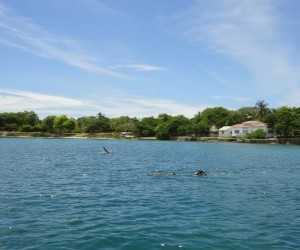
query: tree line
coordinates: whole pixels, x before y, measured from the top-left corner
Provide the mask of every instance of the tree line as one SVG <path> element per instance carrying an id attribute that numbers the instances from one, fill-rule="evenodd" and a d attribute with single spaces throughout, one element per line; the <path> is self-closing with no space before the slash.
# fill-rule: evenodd
<path id="1" fill-rule="evenodd" d="M 122 116 L 115 118 L 108 118 L 103 113 L 99 113 L 95 116 L 91 116 L 81 117 L 77 119 L 71 118 L 65 115 L 55 116 L 48 116 L 41 120 L 34 111 L 14 112 L 8 112 L 0 113 L 0 131 L 6 131 L 10 132 L 14 131 L 27 132 L 42 132 L 54 134 L 71 133 L 106 133 L 113 132 L 120 133 L 124 132 L 131 133 L 137 137 L 155 137 L 162 140 L 167 140 L 173 137 L 180 136 L 208 136 L 210 133 L 210 128 L 214 126 L 219 129 L 223 126 L 229 126 L 251 120 L 259 120 L 268 124 L 268 127 L 274 130 L 278 137 L 296 137 L 300 136 L 300 107 L 289 107 L 285 106 L 275 109 L 270 109 L 265 101 L 257 101 L 254 107 L 243 107 L 237 110 L 231 110 L 221 107 L 207 108 L 201 112 L 196 113 L 193 118 L 188 118 L 182 115 L 173 116 L 166 114 L 161 114 L 156 117 L 151 116 L 138 119 L 134 117 Z"/>

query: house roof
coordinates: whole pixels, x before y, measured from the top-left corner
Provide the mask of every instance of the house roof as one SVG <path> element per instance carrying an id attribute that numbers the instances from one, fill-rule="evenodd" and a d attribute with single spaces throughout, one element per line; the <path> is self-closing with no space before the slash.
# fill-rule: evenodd
<path id="1" fill-rule="evenodd" d="M 225 131 L 231 128 L 231 126 L 224 126 L 218 130 L 222 131 Z"/>
<path id="2" fill-rule="evenodd" d="M 267 124 L 260 121 L 247 121 L 245 122 L 244 122 L 240 124 L 233 125 L 233 127 L 258 127 L 267 126 Z"/>
<path id="3" fill-rule="evenodd" d="M 212 125 L 210 129 L 210 132 L 217 132 L 218 130 L 218 128 L 214 125 Z"/>
<path id="4" fill-rule="evenodd" d="M 223 126 L 223 127 L 218 130 L 220 131 L 225 131 L 230 129 L 231 128 L 241 128 L 258 127 L 262 127 L 267 126 L 267 124 L 260 121 L 248 121 L 244 122 L 240 124 L 236 124 L 232 126 Z"/>

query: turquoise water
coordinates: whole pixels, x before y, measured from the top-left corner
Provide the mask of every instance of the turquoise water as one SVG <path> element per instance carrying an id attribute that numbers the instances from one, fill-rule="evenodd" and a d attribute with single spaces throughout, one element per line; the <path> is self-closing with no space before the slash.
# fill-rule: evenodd
<path id="1" fill-rule="evenodd" d="M 300 249 L 300 146 L 292 146 L 187 142 L 137 141 L 69 139 L 0 139 L 0 167 L 1 171 L 0 192 L 0 249 L 181 249 Z M 177 176 L 148 176 L 154 172 L 175 172 Z M 197 177 L 192 174 L 200 168 L 207 172 L 207 177 Z M 104 154 L 102 147 L 114 150 L 114 154 Z"/>

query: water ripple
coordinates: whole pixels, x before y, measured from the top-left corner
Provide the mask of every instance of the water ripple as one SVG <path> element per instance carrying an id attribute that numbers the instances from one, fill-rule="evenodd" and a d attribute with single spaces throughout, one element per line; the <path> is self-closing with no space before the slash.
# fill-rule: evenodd
<path id="1" fill-rule="evenodd" d="M 2 176 L 0 184 L 0 249 L 169 249 L 298 249 L 300 242 L 300 213 L 299 164 L 300 160 L 299 147 L 268 146 L 252 145 L 161 142 L 84 140 L 6 139 L 0 141 L 2 152 L 0 156 Z M 148 173 L 159 172 L 175 172 L 177 176 L 149 176 Z M 196 177 L 192 174 L 200 168 L 206 171 L 207 177 Z M 114 150 L 115 154 L 103 154 L 100 150 L 104 145 Z"/>

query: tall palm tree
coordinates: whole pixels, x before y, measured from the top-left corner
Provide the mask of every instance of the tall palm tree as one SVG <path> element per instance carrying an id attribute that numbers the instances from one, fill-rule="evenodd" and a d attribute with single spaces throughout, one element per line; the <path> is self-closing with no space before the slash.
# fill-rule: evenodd
<path id="1" fill-rule="evenodd" d="M 261 119 L 263 119 L 270 111 L 270 109 L 268 107 L 268 103 L 266 103 L 266 102 L 262 100 L 258 100 L 256 103 L 254 108 L 256 112 L 256 118 Z"/>

